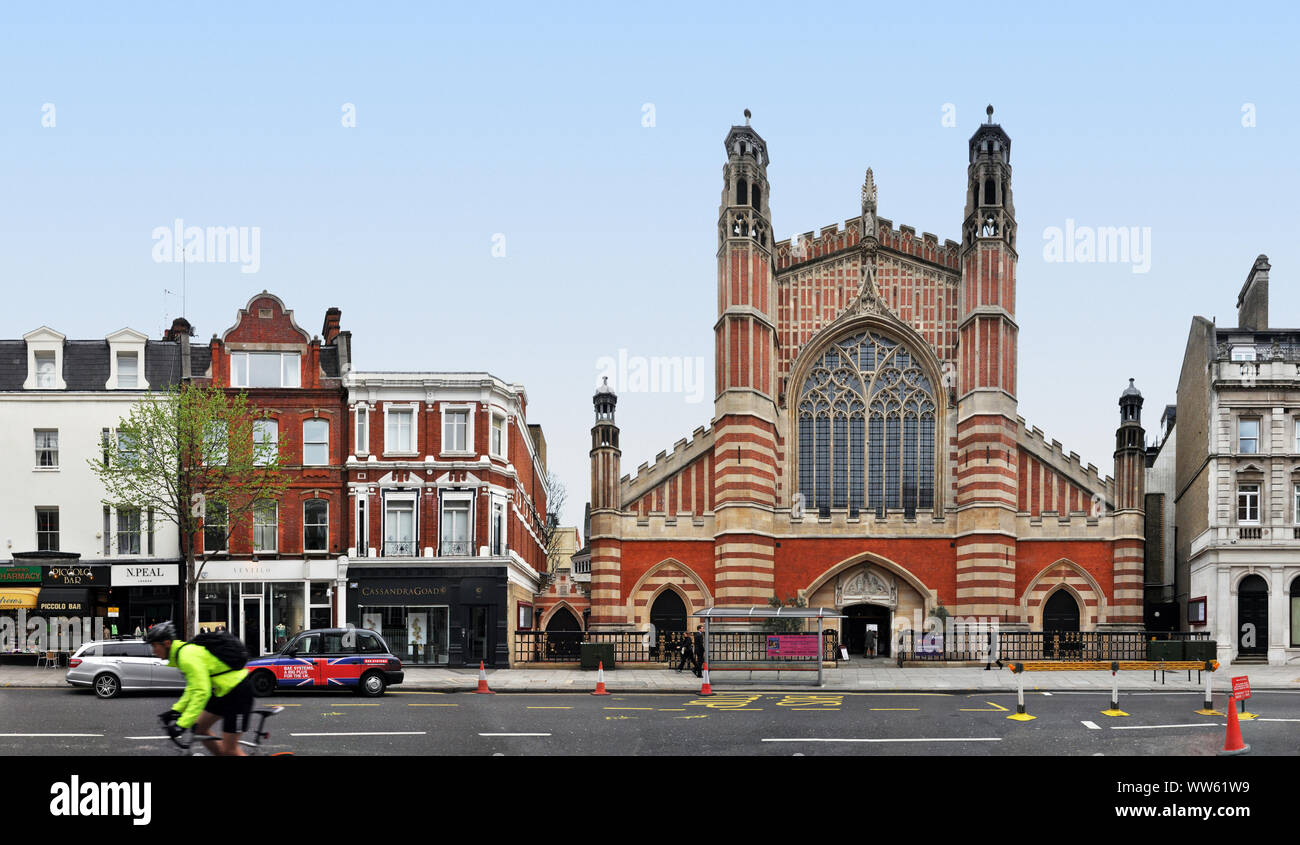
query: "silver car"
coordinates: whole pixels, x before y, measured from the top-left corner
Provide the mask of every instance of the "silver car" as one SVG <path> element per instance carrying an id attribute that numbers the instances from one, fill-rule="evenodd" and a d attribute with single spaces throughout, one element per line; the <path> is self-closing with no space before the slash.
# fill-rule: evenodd
<path id="1" fill-rule="evenodd" d="M 114 698 L 122 691 L 161 690 L 183 691 L 186 685 L 183 673 L 154 656 L 150 645 L 138 639 L 96 641 L 87 643 L 75 652 L 70 659 L 66 680 L 71 686 L 91 688 L 97 697 L 104 699 Z"/>

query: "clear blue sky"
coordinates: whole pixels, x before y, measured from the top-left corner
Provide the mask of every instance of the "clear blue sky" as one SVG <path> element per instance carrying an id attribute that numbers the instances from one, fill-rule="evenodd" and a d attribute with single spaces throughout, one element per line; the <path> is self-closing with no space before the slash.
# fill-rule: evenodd
<path id="1" fill-rule="evenodd" d="M 725 133 L 747 107 L 770 146 L 773 220 L 778 238 L 842 221 L 855 213 L 864 169 L 875 168 L 882 217 L 957 240 L 963 207 L 967 139 L 989 103 L 1013 140 L 1014 191 L 1019 223 L 1020 413 L 1109 474 L 1119 393 L 1132 376 L 1145 394 L 1148 431 L 1173 393 L 1191 315 L 1235 325 L 1235 296 L 1256 254 L 1272 257 L 1272 324 L 1300 326 L 1300 175 L 1295 6 L 1218 4 L 844 5 L 822 9 L 786 3 L 613 7 L 496 3 L 483 6 L 222 3 L 200 7 L 79 4 L 0 11 L 0 242 L 5 295 L 0 336 L 13 338 L 45 323 L 72 337 L 100 337 L 127 324 L 155 336 L 179 309 L 179 265 L 152 261 L 153 229 L 183 218 L 187 225 L 260 227 L 260 271 L 245 275 L 236 263 L 190 265 L 187 310 L 201 340 L 230 326 L 236 310 L 263 287 L 281 296 L 314 333 L 327 307 L 340 306 L 361 369 L 483 369 L 528 387 L 531 421 L 545 427 L 552 463 L 571 491 L 565 521 L 576 524 L 589 493 L 587 453 L 598 358 L 619 354 L 703 357 L 711 374 L 717 214 Z M 649 392 L 620 397 L 625 472 L 710 420 L 712 405 Z M 1150 227 L 1151 271 L 1135 275 L 1128 264 L 1045 263 L 1043 230 L 1075 225 Z M 343 104 L 355 104 L 356 128 L 341 126 Z M 506 258 L 492 257 L 493 234 L 505 234 Z M 655 127 L 642 127 L 642 104 L 655 104 Z M 945 103 L 955 106 L 956 127 L 943 126 Z M 44 104 L 54 105 L 55 126 L 42 126 Z M 1244 104 L 1253 104 L 1255 126 L 1242 126 Z"/>

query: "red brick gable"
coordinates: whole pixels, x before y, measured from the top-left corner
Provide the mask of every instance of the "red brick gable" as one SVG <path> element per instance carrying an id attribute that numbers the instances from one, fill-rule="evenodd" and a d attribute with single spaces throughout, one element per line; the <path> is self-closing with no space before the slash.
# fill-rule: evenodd
<path id="1" fill-rule="evenodd" d="M 296 323 L 291 310 L 287 309 L 278 297 L 264 291 L 251 299 L 246 307 L 239 310 L 235 324 L 222 335 L 222 340 L 228 344 L 280 344 L 303 345 L 311 342 L 311 336 Z"/>

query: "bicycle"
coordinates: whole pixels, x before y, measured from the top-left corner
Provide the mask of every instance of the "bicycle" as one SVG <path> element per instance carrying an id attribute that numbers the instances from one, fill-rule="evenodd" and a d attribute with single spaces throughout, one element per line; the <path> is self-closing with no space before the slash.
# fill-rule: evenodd
<path id="1" fill-rule="evenodd" d="M 219 742 L 221 738 L 211 734 L 196 734 L 192 731 L 172 731 L 175 720 L 174 710 L 158 716 L 171 741 L 180 751 L 181 756 L 215 756 L 205 744 L 210 741 Z M 248 756 L 293 756 L 293 752 L 289 751 L 266 753 L 266 749 L 262 746 L 262 741 L 269 738 L 270 734 L 264 727 L 267 719 L 284 711 L 283 705 L 266 709 L 255 709 L 250 716 L 257 718 L 255 725 L 250 725 L 245 735 L 251 730 L 253 737 L 251 741 L 241 737 L 238 744 L 244 748 Z"/>

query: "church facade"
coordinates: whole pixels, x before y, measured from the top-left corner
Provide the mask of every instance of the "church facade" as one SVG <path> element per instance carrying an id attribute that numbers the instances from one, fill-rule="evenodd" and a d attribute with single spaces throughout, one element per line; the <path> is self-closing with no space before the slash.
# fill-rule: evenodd
<path id="1" fill-rule="evenodd" d="M 590 629 L 672 631 L 698 610 L 713 606 L 766 607 L 773 597 L 844 612 L 843 639 L 853 648 L 869 625 L 882 632 L 912 627 L 942 605 L 954 616 L 994 618 L 1006 627 L 1033 630 L 1134 630 L 1142 627 L 1144 438 L 1140 420 L 1141 396 L 1131 385 L 1121 398 L 1114 476 L 1104 476 L 1017 415 L 1017 227 L 1012 197 L 1011 140 L 990 117 L 970 138 L 961 241 L 943 240 L 878 216 L 874 174 L 867 170 L 859 213 L 843 224 L 784 241 L 773 241 L 767 143 L 747 122 L 728 132 L 718 224 L 715 404 L 712 420 L 632 474 L 623 474 L 613 391 L 597 390 L 591 452 Z"/>

